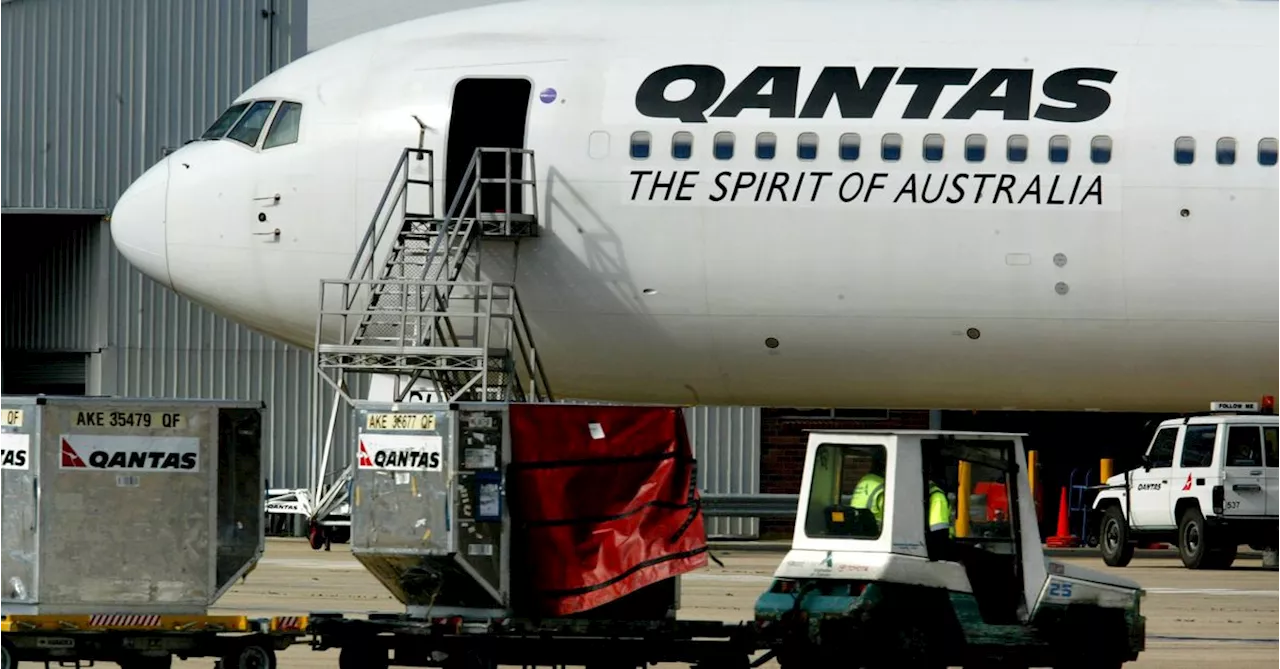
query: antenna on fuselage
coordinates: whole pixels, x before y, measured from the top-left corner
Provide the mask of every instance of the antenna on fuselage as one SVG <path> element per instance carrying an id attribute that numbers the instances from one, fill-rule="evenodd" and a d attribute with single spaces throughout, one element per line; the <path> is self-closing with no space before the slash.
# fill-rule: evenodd
<path id="1" fill-rule="evenodd" d="M 416 121 L 419 126 L 419 140 L 417 157 L 418 161 L 423 159 L 423 153 L 420 151 L 424 148 L 425 136 L 426 131 L 430 126 L 426 125 L 415 113 L 411 117 Z M 430 129 L 435 132 L 434 128 Z"/>

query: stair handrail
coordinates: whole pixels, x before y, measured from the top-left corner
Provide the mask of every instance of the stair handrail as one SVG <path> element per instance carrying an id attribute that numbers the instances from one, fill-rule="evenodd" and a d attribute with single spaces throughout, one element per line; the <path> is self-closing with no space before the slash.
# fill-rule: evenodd
<path id="1" fill-rule="evenodd" d="M 470 244 L 478 234 L 474 226 L 455 254 L 453 247 L 462 220 L 466 211 L 473 206 L 479 182 L 480 148 L 475 148 L 460 183 L 467 185 L 454 192 L 437 234 L 427 254 L 420 278 L 423 282 L 432 284 L 427 295 L 419 294 L 419 309 L 426 309 L 428 301 L 434 302 L 436 308 L 442 311 L 446 309 L 456 285 L 452 283 L 460 272 Z M 457 336 L 447 318 L 444 326 L 449 330 L 448 337 L 441 329 L 439 316 L 432 319 L 432 326 L 419 334 L 420 339 L 435 338 L 456 342 Z M 440 283 L 442 271 L 445 284 L 443 291 Z M 437 268 L 435 261 L 439 256 L 441 260 Z M 468 194 L 462 198 L 464 190 Z"/>
<path id="2" fill-rule="evenodd" d="M 545 370 L 538 364 L 532 334 L 519 299 L 515 284 L 508 282 L 495 282 L 494 285 L 509 289 L 511 303 L 510 310 L 511 330 L 509 335 L 515 339 L 515 347 L 508 347 L 514 354 L 517 350 L 522 364 L 531 384 L 530 393 L 531 399 L 536 401 L 539 395 L 537 388 L 541 386 L 541 394 L 546 396 L 547 401 L 555 401 Z"/>
<path id="3" fill-rule="evenodd" d="M 407 190 L 409 156 L 412 154 L 432 160 L 432 150 L 412 147 L 405 147 L 402 151 L 364 235 L 347 274 L 348 280 L 373 278 L 373 266 L 376 256 L 376 250 L 381 243 L 392 218 L 390 214 L 403 198 Z M 428 185 L 434 191 L 434 182 Z M 391 195 L 395 191 L 394 199 Z"/>

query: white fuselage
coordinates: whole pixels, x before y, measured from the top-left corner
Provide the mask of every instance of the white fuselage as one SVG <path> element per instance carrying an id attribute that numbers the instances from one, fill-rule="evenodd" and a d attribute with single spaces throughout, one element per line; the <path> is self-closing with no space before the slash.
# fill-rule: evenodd
<path id="1" fill-rule="evenodd" d="M 540 237 L 520 241 L 516 264 L 510 242 L 486 242 L 485 279 L 514 280 L 556 395 L 623 401 L 760 405 L 1142 410 L 1185 410 L 1220 397 L 1256 397 L 1274 390 L 1277 374 L 1277 167 L 1258 163 L 1260 140 L 1277 137 L 1276 3 L 1268 2 L 733 2 L 571 2 L 546 0 L 439 15 L 378 30 L 310 54 L 263 79 L 239 99 L 284 99 L 303 103 L 298 142 L 268 149 L 227 140 L 193 142 L 170 155 L 132 186 L 112 215 L 116 243 L 137 267 L 201 305 L 307 349 L 314 341 L 320 279 L 344 278 L 401 150 L 418 144 L 420 117 L 443 184 L 455 84 L 476 77 L 524 78 L 531 82 L 523 145 L 536 153 Z M 642 85 L 652 73 L 677 64 L 704 80 Z M 1026 161 L 1010 162 L 1005 148 L 1011 135 L 1026 137 Z M 712 151 L 717 133 L 733 133 L 733 156 L 722 160 Z M 1194 139 L 1194 162 L 1175 163 L 1175 141 Z M 1055 135 L 1069 140 L 1066 162 L 1051 162 L 1049 145 Z M 880 149 L 886 135 L 901 137 L 901 156 L 885 161 Z M 630 142 L 637 131 L 650 137 L 648 157 L 632 158 Z M 673 135 L 693 136 L 688 159 L 672 157 Z M 1216 161 L 1219 138 L 1234 139 L 1234 165 Z M 925 160 L 926 134 L 942 137 L 942 159 Z M 777 138 L 772 160 L 755 154 L 761 132 Z M 966 141 L 985 141 L 983 160 L 966 161 Z M 817 136 L 816 157 L 798 156 L 806 132 Z M 840 154 L 851 133 L 857 133 L 860 155 Z M 1095 164 L 1090 146 L 1109 147 L 1109 161 Z M 436 188 L 437 212 L 446 209 L 445 188 Z M 930 99 L 929 82 L 952 82 Z"/>

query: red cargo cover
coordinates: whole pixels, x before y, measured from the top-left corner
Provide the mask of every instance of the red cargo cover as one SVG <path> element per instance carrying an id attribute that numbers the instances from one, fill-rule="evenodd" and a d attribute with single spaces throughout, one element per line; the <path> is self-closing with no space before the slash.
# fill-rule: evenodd
<path id="1" fill-rule="evenodd" d="M 512 460 L 508 468 L 509 506 L 516 529 L 523 526 L 533 604 L 540 615 L 567 615 L 601 606 L 659 581 L 706 566 L 706 536 L 694 476 L 694 460 L 681 409 L 665 407 L 512 404 L 511 411 Z"/>

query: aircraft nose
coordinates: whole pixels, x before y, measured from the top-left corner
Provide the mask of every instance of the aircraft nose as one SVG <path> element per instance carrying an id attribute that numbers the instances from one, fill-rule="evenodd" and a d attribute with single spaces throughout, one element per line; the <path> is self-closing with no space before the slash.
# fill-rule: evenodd
<path id="1" fill-rule="evenodd" d="M 172 287 L 168 264 L 166 231 L 168 176 L 169 158 L 165 159 L 148 170 L 126 189 L 113 209 L 110 222 L 112 239 L 117 248 L 128 261 L 145 275 L 167 287 Z"/>

